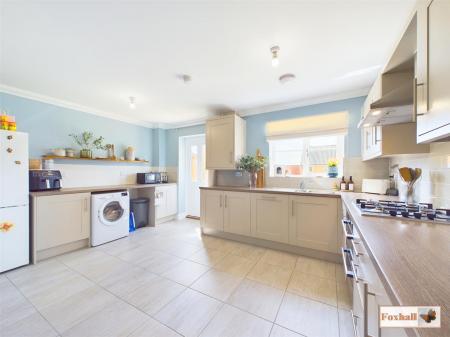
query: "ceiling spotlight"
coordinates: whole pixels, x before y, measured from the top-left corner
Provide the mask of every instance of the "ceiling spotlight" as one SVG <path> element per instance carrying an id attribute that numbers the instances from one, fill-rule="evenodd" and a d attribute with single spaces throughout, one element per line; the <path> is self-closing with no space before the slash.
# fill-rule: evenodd
<path id="1" fill-rule="evenodd" d="M 278 51 L 279 53 L 280 47 L 278 46 L 274 46 L 270 48 L 270 50 L 272 54 L 272 65 L 273 67 L 277 67 L 279 64 Z"/>
<path id="2" fill-rule="evenodd" d="M 370 127 L 370 123 L 366 123 L 362 125 L 364 126 L 362 127 Z"/>
<path id="3" fill-rule="evenodd" d="M 284 84 L 295 79 L 297 77 L 293 74 L 289 73 L 285 74 L 284 74 L 279 77 L 279 80 L 281 84 Z"/>
<path id="4" fill-rule="evenodd" d="M 131 109 L 135 109 L 136 107 L 135 97 L 130 96 L 129 99 L 129 108 Z"/>
<path id="5" fill-rule="evenodd" d="M 186 84 L 190 82 L 191 82 L 192 78 L 190 75 L 186 74 L 178 74 L 176 77 L 180 80 Z"/>

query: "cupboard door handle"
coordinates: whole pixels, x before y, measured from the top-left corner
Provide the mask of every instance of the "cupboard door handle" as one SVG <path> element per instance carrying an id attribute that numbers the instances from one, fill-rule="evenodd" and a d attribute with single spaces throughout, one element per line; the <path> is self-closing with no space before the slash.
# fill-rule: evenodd
<path id="1" fill-rule="evenodd" d="M 291 209 L 292 207 L 291 213 L 293 218 L 294 216 L 294 200 L 292 200 Z"/>
<path id="2" fill-rule="evenodd" d="M 222 208 L 222 195 L 220 195 L 220 199 L 219 204 L 220 204 L 220 208 Z"/>
<path id="3" fill-rule="evenodd" d="M 88 201 L 85 197 L 84 202 L 84 211 L 87 212 L 88 208 L 88 204 L 87 206 Z"/>
<path id="4" fill-rule="evenodd" d="M 348 249 L 342 247 L 341 250 L 343 266 L 344 266 L 344 272 L 346 277 L 351 278 L 355 278 L 355 272 L 354 270 L 349 268 L 349 267 L 353 268 L 353 265 L 351 257 L 351 251 Z M 349 256 L 350 262 L 350 266 L 348 266 L 347 261 L 347 256 Z"/>
<path id="5" fill-rule="evenodd" d="M 227 195 L 225 195 L 225 200 L 224 205 L 225 203 L 225 208 L 227 208 Z"/>

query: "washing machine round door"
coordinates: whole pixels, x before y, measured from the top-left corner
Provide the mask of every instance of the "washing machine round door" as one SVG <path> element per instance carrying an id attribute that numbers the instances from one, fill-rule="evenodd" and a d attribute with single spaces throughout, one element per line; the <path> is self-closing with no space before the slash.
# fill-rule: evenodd
<path id="1" fill-rule="evenodd" d="M 105 225 L 113 225 L 122 218 L 125 212 L 124 208 L 122 206 L 119 201 L 115 200 L 111 200 L 111 201 L 105 203 L 103 207 L 99 210 L 99 218 L 101 222 Z"/>

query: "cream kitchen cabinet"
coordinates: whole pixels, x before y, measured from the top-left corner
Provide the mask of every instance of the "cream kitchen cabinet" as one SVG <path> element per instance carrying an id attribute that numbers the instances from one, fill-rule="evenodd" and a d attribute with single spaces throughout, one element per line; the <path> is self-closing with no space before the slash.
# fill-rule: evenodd
<path id="1" fill-rule="evenodd" d="M 290 196 L 289 199 L 290 214 L 289 219 L 289 242 L 290 244 L 307 248 L 334 253 L 338 253 L 338 198 L 299 196 Z"/>
<path id="2" fill-rule="evenodd" d="M 251 220 L 252 236 L 262 239 L 285 243 L 289 243 L 289 221 L 288 217 L 289 205 L 289 197 L 286 195 L 275 194 L 253 193 L 251 196 Z"/>
<path id="3" fill-rule="evenodd" d="M 206 169 L 235 169 L 236 165 L 236 160 L 245 153 L 245 120 L 234 114 L 206 121 Z"/>
<path id="4" fill-rule="evenodd" d="M 251 236 L 250 204 L 250 194 L 242 192 L 235 192 L 208 190 L 201 190 L 201 201 L 202 205 L 201 218 L 202 227 L 204 228 L 242 235 Z"/>
<path id="5" fill-rule="evenodd" d="M 447 139 L 450 137 L 450 66 L 449 58 L 450 52 L 450 2 L 447 0 L 431 0 L 419 2 L 417 13 L 417 43 L 416 66 L 415 72 L 416 78 L 416 99 L 417 121 L 417 140 L 419 143 Z"/>
<path id="6" fill-rule="evenodd" d="M 236 234 L 251 236 L 251 199 L 249 193 L 235 192 L 224 192 L 224 231 Z"/>
<path id="7" fill-rule="evenodd" d="M 155 218 L 158 220 L 168 217 L 176 215 L 177 211 L 177 184 L 169 184 L 171 185 L 157 186 L 155 189 Z"/>
<path id="8" fill-rule="evenodd" d="M 66 194 L 47 196 L 41 196 L 36 198 L 36 204 L 33 213 L 34 224 L 36 233 L 36 250 L 40 251 L 70 243 L 89 238 L 90 234 L 90 203 L 91 193 L 77 193 L 75 194 Z"/>

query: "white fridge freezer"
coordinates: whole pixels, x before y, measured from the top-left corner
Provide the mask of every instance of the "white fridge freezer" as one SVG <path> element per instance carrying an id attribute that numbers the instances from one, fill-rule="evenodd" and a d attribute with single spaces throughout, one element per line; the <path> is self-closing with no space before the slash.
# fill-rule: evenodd
<path id="1" fill-rule="evenodd" d="M 29 189 L 28 166 L 28 137 L 27 133 L 0 130 L 0 272 L 12 269 L 29 263 L 30 240 L 29 233 Z"/>

